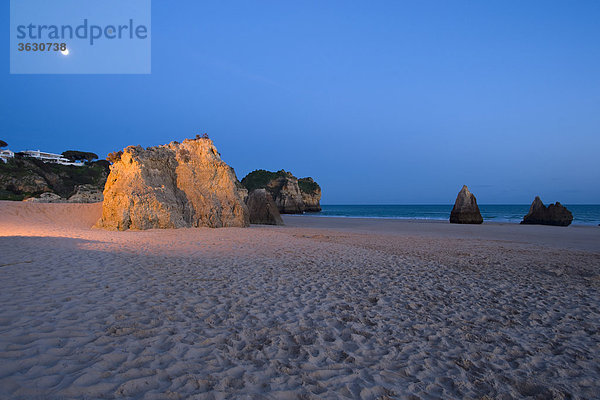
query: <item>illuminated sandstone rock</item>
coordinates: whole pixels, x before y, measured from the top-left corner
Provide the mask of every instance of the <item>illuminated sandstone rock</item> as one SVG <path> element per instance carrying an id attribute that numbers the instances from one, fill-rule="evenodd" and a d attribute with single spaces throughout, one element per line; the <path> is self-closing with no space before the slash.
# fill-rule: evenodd
<path id="1" fill-rule="evenodd" d="M 96 226 L 101 228 L 118 230 L 137 229 L 197 227 L 245 227 L 249 225 L 249 214 L 244 201 L 247 192 L 238 181 L 233 169 L 223 162 L 211 140 L 207 138 L 198 138 L 145 149 L 140 146 L 132 146 L 125 148 L 120 156 L 113 164 L 104 190 L 103 213 Z"/>

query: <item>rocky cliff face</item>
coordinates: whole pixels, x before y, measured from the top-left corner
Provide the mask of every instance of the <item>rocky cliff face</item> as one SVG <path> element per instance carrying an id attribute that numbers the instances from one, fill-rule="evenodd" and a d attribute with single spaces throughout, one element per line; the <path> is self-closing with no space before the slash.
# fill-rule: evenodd
<path id="1" fill-rule="evenodd" d="M 457 197 L 456 201 L 450 216 L 450 223 L 467 224 L 479 224 L 483 223 L 483 219 L 481 215 L 474 195 L 468 190 L 467 186 L 463 186 Z"/>
<path id="2" fill-rule="evenodd" d="M 276 204 L 280 213 L 294 214 L 306 211 L 321 211 L 320 205 L 321 191 L 319 185 L 310 178 L 306 178 L 298 179 L 289 172 L 282 170 L 276 172 L 272 172 L 264 170 L 256 170 L 247 175 L 242 181 L 242 184 L 251 192 L 256 189 L 264 188 L 270 193 Z"/>
<path id="3" fill-rule="evenodd" d="M 565 207 L 558 202 L 554 204 L 550 204 L 547 208 L 543 203 L 537 195 L 532 204 L 528 213 L 520 224 L 536 224 L 543 225 L 566 226 L 570 225 L 572 223 L 573 217 L 572 213 Z"/>
<path id="4" fill-rule="evenodd" d="M 49 163 L 45 163 L 39 160 L 28 158 L 12 159 L 7 163 L 0 162 L 0 200 L 23 200 L 31 198 L 38 198 L 45 193 L 55 194 L 52 198 L 68 199 L 77 194 L 80 187 L 84 186 L 99 193 L 103 190 L 109 171 L 108 162 L 100 161 L 82 166 L 69 166 Z"/>
<path id="5" fill-rule="evenodd" d="M 74 194 L 68 198 L 64 198 L 57 194 L 50 192 L 46 192 L 36 197 L 31 197 L 23 201 L 38 203 L 97 203 L 103 201 L 103 195 L 100 189 L 93 185 L 78 185 Z"/>
<path id="6" fill-rule="evenodd" d="M 321 197 L 321 188 L 312 178 L 308 177 L 299 179 L 298 182 L 301 193 L 305 211 L 310 212 L 317 212 L 321 211 L 320 201 Z"/>
<path id="7" fill-rule="evenodd" d="M 249 225 L 249 213 L 244 201 L 247 192 L 238 181 L 232 168 L 222 161 L 218 152 L 210 139 L 199 138 L 146 149 L 139 146 L 128 146 L 113 165 L 105 187 L 102 218 L 97 223 L 98 227 L 117 230 L 163 228 L 196 227 L 244 227 Z"/>
<path id="8" fill-rule="evenodd" d="M 271 194 L 281 213 L 293 214 L 298 213 L 302 213 L 305 209 L 302 197 L 302 194 L 299 188 L 297 178 L 290 173 L 286 173 L 285 176 L 280 176 L 272 180 L 267 184 L 266 188 Z"/>

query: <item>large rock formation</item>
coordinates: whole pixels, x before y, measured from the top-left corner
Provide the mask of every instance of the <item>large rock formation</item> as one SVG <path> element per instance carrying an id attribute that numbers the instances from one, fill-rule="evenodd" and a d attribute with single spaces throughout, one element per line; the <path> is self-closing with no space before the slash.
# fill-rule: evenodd
<path id="1" fill-rule="evenodd" d="M 128 146 L 112 166 L 104 191 L 103 214 L 96 226 L 116 230 L 191 227 L 244 227 L 249 225 L 249 213 L 244 201 L 247 192 L 238 181 L 232 168 L 222 161 L 210 138 L 198 138 L 145 149 L 140 146 Z"/>
<path id="2" fill-rule="evenodd" d="M 450 222 L 460 224 L 479 224 L 483 223 L 483 219 L 481 215 L 474 195 L 469 191 L 467 186 L 464 185 L 458 195 L 450 216 Z"/>
<path id="3" fill-rule="evenodd" d="M 242 179 L 242 184 L 251 192 L 256 189 L 263 188 L 269 192 L 274 200 L 278 208 L 280 213 L 294 214 L 306 211 L 321 211 L 320 205 L 321 191 L 319 185 L 310 178 L 303 178 L 299 180 L 289 172 L 282 170 L 276 172 L 272 172 L 264 170 L 255 170 Z"/>
<path id="4" fill-rule="evenodd" d="M 567 226 L 571 224 L 573 219 L 572 213 L 565 207 L 558 202 L 550 204 L 547 208 L 542 202 L 538 195 L 536 197 L 531 206 L 528 214 L 523 219 L 522 224 L 535 224 L 544 225 L 563 226 Z"/>
<path id="5" fill-rule="evenodd" d="M 280 225 L 284 224 L 278 209 L 269 192 L 264 189 L 256 189 L 250 193 L 247 200 L 247 204 L 249 211 L 250 219 L 250 223 L 255 224 Z"/>

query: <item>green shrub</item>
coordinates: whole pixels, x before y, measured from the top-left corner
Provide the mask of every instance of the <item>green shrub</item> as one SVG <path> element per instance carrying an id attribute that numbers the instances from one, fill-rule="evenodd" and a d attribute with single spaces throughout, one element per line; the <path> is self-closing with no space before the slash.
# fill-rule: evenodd
<path id="1" fill-rule="evenodd" d="M 29 194 L 25 193 L 17 194 L 12 192 L 8 190 L 0 189 L 0 200 L 21 201 L 28 197 L 30 197 Z"/>
<path id="2" fill-rule="evenodd" d="M 306 178 L 302 178 L 298 180 L 298 184 L 301 191 L 308 194 L 316 194 L 320 189 L 320 187 L 312 178 L 308 177 Z"/>
<path id="3" fill-rule="evenodd" d="M 265 188 L 268 184 L 272 180 L 282 176 L 291 176 L 291 174 L 283 170 L 275 172 L 260 169 L 252 172 L 242 179 L 241 183 L 245 186 L 249 193 L 256 189 Z"/>

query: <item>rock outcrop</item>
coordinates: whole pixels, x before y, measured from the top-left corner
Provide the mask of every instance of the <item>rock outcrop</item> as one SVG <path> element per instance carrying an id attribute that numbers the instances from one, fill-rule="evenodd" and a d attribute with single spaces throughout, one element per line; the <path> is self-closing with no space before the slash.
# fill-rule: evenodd
<path id="1" fill-rule="evenodd" d="M 469 191 L 467 186 L 463 186 L 457 197 L 450 216 L 450 223 L 465 224 L 480 224 L 484 222 L 477 204 L 475 196 Z"/>
<path id="2" fill-rule="evenodd" d="M 32 197 L 25 200 L 23 200 L 27 202 L 38 203 L 64 203 L 68 201 L 55 193 L 48 192 L 44 192 L 46 193 L 42 193 L 39 197 Z"/>
<path id="3" fill-rule="evenodd" d="M 242 179 L 242 184 L 251 192 L 256 189 L 263 188 L 270 193 L 281 214 L 293 214 L 302 213 L 305 211 L 320 211 L 321 187 L 311 178 L 306 178 L 298 179 L 289 172 L 282 170 L 276 172 L 272 172 L 264 170 L 255 170 Z"/>
<path id="4" fill-rule="evenodd" d="M 311 177 L 304 178 L 298 179 L 298 182 L 304 206 L 306 212 L 317 212 L 321 211 L 320 201 L 321 197 L 321 188 Z"/>
<path id="5" fill-rule="evenodd" d="M 80 185 L 76 186 L 74 194 L 68 198 L 64 198 L 57 194 L 52 192 L 45 192 L 36 197 L 31 197 L 24 200 L 28 202 L 43 203 L 93 203 L 102 202 L 103 198 L 102 191 L 97 186 L 85 184 L 87 185 Z"/>
<path id="6" fill-rule="evenodd" d="M 232 168 L 220 159 L 220 155 L 210 139 L 206 138 L 198 138 L 145 149 L 140 146 L 128 146 L 112 166 L 104 191 L 103 214 L 96 227 L 118 230 L 137 229 L 195 227 L 245 227 L 249 225 L 249 213 L 244 201 L 247 192 L 238 181 Z"/>
<path id="7" fill-rule="evenodd" d="M 75 189 L 75 193 L 68 198 L 68 203 L 94 203 L 103 201 L 103 194 L 101 190 L 97 186 L 93 185 L 89 185 L 78 185 Z"/>
<path id="8" fill-rule="evenodd" d="M 563 226 L 567 226 L 571 224 L 573 219 L 572 213 L 565 207 L 558 202 L 550 204 L 547 208 L 542 202 L 538 195 L 536 196 L 527 215 L 523 219 L 522 224 L 533 224 L 544 225 Z"/>
<path id="9" fill-rule="evenodd" d="M 276 203 L 281 213 L 293 214 L 297 213 L 301 213 L 305 211 L 304 202 L 303 204 L 302 194 L 299 188 L 297 178 L 290 173 L 286 173 L 286 175 L 280 176 L 269 183 L 266 188 L 273 196 Z"/>
<path id="10" fill-rule="evenodd" d="M 247 200 L 247 204 L 249 212 L 250 223 L 255 224 L 278 225 L 282 225 L 284 224 L 278 209 L 269 192 L 265 189 L 256 189 L 250 193 Z"/>

